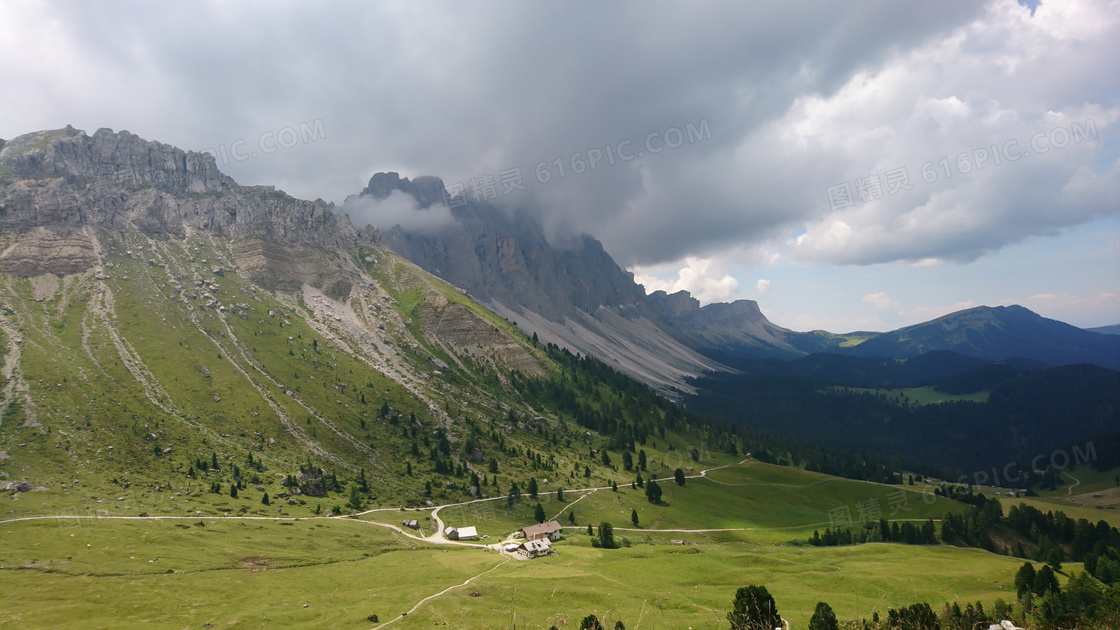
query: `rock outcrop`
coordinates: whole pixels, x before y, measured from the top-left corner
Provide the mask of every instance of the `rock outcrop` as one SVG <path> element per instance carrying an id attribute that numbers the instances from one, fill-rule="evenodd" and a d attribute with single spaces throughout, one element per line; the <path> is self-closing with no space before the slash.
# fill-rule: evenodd
<path id="1" fill-rule="evenodd" d="M 578 311 L 593 312 L 602 306 L 631 307 L 644 303 L 645 293 L 630 274 L 620 268 L 597 240 L 585 235 L 564 247 L 553 247 L 536 221 L 526 212 L 516 212 L 511 216 L 490 205 L 470 203 L 451 210 L 456 222 L 437 233 L 411 233 L 395 228 L 385 234 L 385 240 L 394 250 L 426 270 L 465 290 L 482 302 L 495 302 L 535 312 L 555 321 Z M 368 187 L 383 191 L 390 179 L 378 173 Z M 407 192 L 414 187 L 401 180 L 398 189 Z M 416 198 L 421 205 L 429 198 Z"/>
<path id="2" fill-rule="evenodd" d="M 296 290 L 305 283 L 342 297 L 349 293 L 347 273 L 328 252 L 354 249 L 361 243 L 374 243 L 378 237 L 374 229 L 356 230 L 346 215 L 334 214 L 326 202 L 298 200 L 269 186 L 241 186 L 219 171 L 211 154 L 184 151 L 162 143 L 146 141 L 129 132 L 101 129 L 92 135 L 71 128 L 31 133 L 0 144 L 0 231 L 18 236 L 15 243 L 0 255 L 0 270 L 17 275 L 64 274 L 82 272 L 97 263 L 91 238 L 84 231 L 95 227 L 117 232 L 132 226 L 152 238 L 183 237 L 200 230 L 234 242 L 240 261 L 263 286 Z"/>
<path id="3" fill-rule="evenodd" d="M 67 275 L 84 271 L 94 266 L 98 260 L 93 241 L 88 235 L 80 231 L 69 229 L 32 228 L 15 243 L 0 254 L 0 272 L 16 275 L 31 277 L 47 274 Z"/>

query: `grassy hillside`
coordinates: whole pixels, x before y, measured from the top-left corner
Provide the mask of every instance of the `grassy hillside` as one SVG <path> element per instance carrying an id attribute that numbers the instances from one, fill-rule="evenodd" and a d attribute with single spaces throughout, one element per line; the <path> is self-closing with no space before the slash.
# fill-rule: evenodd
<path id="1" fill-rule="evenodd" d="M 468 497 L 472 473 L 496 483 L 488 462 L 495 460 L 500 487 L 535 476 L 573 476 L 587 467 L 598 481 L 629 478 L 598 457 L 607 440 L 580 427 L 546 395 L 527 399 L 517 387 L 545 378 L 562 388 L 578 381 L 595 396 L 575 395 L 567 411 L 583 409 L 610 420 L 613 433 L 663 424 L 665 411 L 651 406 L 648 390 L 637 407 L 635 393 L 561 367 L 513 326 L 386 250 L 358 251 L 350 295 L 335 300 L 305 284 L 302 290 L 265 290 L 242 276 L 230 244 L 202 233 L 180 241 L 101 231 L 96 233 L 102 265 L 79 276 L 0 277 L 0 329 L 10 376 L 0 408 L 0 479 L 28 482 L 38 491 L 12 494 L 8 515 L 65 511 L 102 514 L 271 513 L 309 515 L 325 509 L 348 507 L 350 484 L 362 485 L 361 507 L 448 502 Z M 321 468 L 337 482 L 325 496 L 299 496 L 265 508 L 260 495 L 288 494 L 287 480 L 308 468 Z M 661 447 L 697 448 L 707 436 L 686 423 L 660 437 Z M 239 485 L 239 498 L 229 496 L 232 484 Z"/>

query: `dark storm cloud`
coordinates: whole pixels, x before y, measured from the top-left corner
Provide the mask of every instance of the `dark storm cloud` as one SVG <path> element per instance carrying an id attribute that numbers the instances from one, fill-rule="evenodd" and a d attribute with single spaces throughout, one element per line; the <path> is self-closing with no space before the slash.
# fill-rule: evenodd
<path id="1" fill-rule="evenodd" d="M 599 237 L 622 264 L 659 262 L 784 239 L 793 230 L 807 231 L 792 251 L 807 260 L 864 263 L 913 257 L 915 238 L 894 225 L 926 207 L 933 226 L 954 194 L 972 212 L 985 213 L 960 190 L 934 186 L 877 208 L 855 207 L 858 216 L 834 215 L 824 191 L 828 185 L 901 163 L 916 168 L 959 143 L 969 145 L 1017 134 L 1064 105 L 1079 117 L 1095 113 L 1103 133 L 1117 106 L 1116 83 L 1099 80 L 1117 68 L 1085 67 L 1085 56 L 1114 52 L 1106 36 L 1056 35 L 1016 21 L 1049 19 L 1045 4 L 1035 17 L 1014 1 L 936 3 L 585 3 L 579 4 L 435 3 L 355 4 L 275 3 L 13 5 L 0 10 L 7 27 L 0 73 L 6 85 L 19 85 L 19 100 L 7 95 L 0 106 L 0 136 L 71 123 L 89 131 L 104 125 L 193 149 L 242 147 L 247 159 L 230 159 L 222 168 L 244 183 L 271 183 L 298 196 L 341 201 L 377 170 L 436 175 L 456 184 L 520 167 L 526 189 L 506 196 L 498 185 L 496 202 L 532 208 L 555 235 L 581 230 Z M 1035 211 L 1025 223 L 1006 207 L 966 229 L 939 229 L 920 257 L 968 258 L 1029 233 L 1045 233 L 1102 211 L 1076 210 L 1058 221 Z M 644 152 L 644 138 L 705 123 L 711 136 L 652 154 L 575 174 L 574 160 L 629 140 L 632 153 Z M 323 137 L 266 152 L 260 138 L 321 122 Z M 1084 173 L 1078 199 L 1108 200 L 1117 176 L 1101 167 L 1094 178 Z M 1007 56 L 1031 67 L 1032 86 L 1008 80 L 991 87 L 985 84 Z M 983 181 L 978 199 L 998 198 L 1016 172 L 1007 170 L 1004 183 Z M 1050 187 L 1066 188 L 1081 165 L 1068 161 Z M 864 112 L 857 97 L 861 80 L 881 89 Z M 952 108 L 931 105 L 961 98 L 969 112 L 951 120 Z M 953 54 L 968 64 L 957 71 L 938 70 Z M 1059 54 L 1060 68 L 1033 54 L 1039 50 Z M 1014 35 L 1025 50 L 1009 50 L 999 37 Z M 1075 31 L 1091 14 L 1060 23 Z M 540 183 L 536 167 L 544 162 L 551 181 Z"/>

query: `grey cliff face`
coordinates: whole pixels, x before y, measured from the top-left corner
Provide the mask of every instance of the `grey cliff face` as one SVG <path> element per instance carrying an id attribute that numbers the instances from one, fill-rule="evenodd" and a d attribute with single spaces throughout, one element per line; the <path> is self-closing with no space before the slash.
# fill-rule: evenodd
<path id="1" fill-rule="evenodd" d="M 438 204 L 443 202 L 444 183 L 440 178 L 432 176 L 420 176 L 411 181 L 407 178 L 400 178 L 399 174 L 394 172 L 378 173 L 372 176 L 367 186 L 360 194 L 378 199 L 383 199 L 391 194 L 395 189 L 412 196 L 421 208 L 427 208 L 434 204 Z"/>
<path id="2" fill-rule="evenodd" d="M 188 230 L 202 230 L 227 238 L 264 238 L 278 243 L 311 245 L 324 248 L 353 248 L 361 237 L 345 215 L 334 215 L 323 201 L 300 201 L 270 187 L 242 187 L 219 171 L 212 156 L 204 153 L 188 152 L 160 143 L 146 141 L 130 133 L 100 129 L 92 136 L 70 127 L 60 130 L 37 132 L 6 141 L 0 148 L 0 230 L 22 232 L 34 228 L 77 229 L 89 226 L 119 231 L 131 224 L 150 236 L 184 236 Z"/>
<path id="3" fill-rule="evenodd" d="M 483 302 L 497 302 L 510 307 L 522 307 L 556 321 L 577 311 L 592 312 L 603 306 L 630 307 L 644 302 L 644 293 L 604 250 L 598 241 L 588 236 L 579 237 L 571 247 L 552 247 L 539 225 L 524 212 L 516 212 L 510 215 L 492 206 L 467 200 L 463 206 L 450 209 L 457 221 L 435 234 L 409 233 L 396 228 L 385 234 L 385 240 L 397 252 L 426 270 L 465 290 Z M 414 195 L 419 205 L 442 203 L 442 181 L 435 177 L 400 178 L 396 173 L 377 173 L 362 194 L 382 199 L 396 189 Z"/>
<path id="4" fill-rule="evenodd" d="M 102 129 L 91 135 L 69 127 L 24 135 L 0 144 L 0 234 L 10 246 L 0 256 L 0 272 L 26 276 L 82 273 L 99 263 L 94 228 L 117 232 L 135 228 L 152 239 L 181 238 L 200 232 L 228 241 L 236 261 L 250 279 L 268 289 L 297 290 L 306 283 L 341 299 L 348 295 L 357 271 L 333 251 L 354 251 L 360 244 L 379 245 L 381 236 L 373 228 L 355 229 L 346 215 L 334 214 L 326 202 L 298 200 L 269 186 L 244 187 L 220 172 L 210 154 L 183 151 L 166 144 L 146 141 L 133 134 Z"/>

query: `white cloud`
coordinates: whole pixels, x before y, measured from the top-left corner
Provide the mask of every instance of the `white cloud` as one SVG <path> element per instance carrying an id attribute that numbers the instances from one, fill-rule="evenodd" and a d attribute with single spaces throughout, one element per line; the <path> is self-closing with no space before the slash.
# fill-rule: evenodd
<path id="1" fill-rule="evenodd" d="M 1104 141 L 1120 125 L 1120 93 L 1100 86 L 1104 70 L 1093 59 L 1119 56 L 1120 2 L 1044 3 L 1034 18 L 1010 0 L 992 3 L 983 17 L 893 59 L 876 71 L 855 75 L 833 95 L 804 95 L 788 112 L 783 122 L 807 145 L 832 158 L 830 180 L 822 185 L 815 200 L 822 213 L 805 221 L 806 231 L 791 243 L 796 259 L 817 263 L 863 264 L 896 261 L 928 265 L 944 260 L 969 261 L 1033 235 L 1055 235 L 1061 229 L 1117 213 L 1120 208 L 1120 157 L 1115 144 Z M 883 188 L 865 203 L 858 200 L 858 179 L 874 174 Z M 912 189 L 889 190 L 886 172 L 905 167 Z M 825 188 L 837 185 L 850 186 L 852 205 L 833 204 Z M 1035 133 L 1054 138 L 1054 146 L 1031 145 Z M 1097 139 L 1075 140 L 1079 128 L 1088 133 L 1095 127 Z"/>
<path id="2" fill-rule="evenodd" d="M 898 303 L 892 299 L 885 293 L 879 292 L 881 293 L 869 294 L 863 297 L 863 301 L 873 306 L 881 312 L 898 305 Z"/>
<path id="3" fill-rule="evenodd" d="M 670 294 L 684 289 L 702 303 L 726 301 L 732 298 L 739 290 L 739 282 L 729 274 L 723 273 L 713 263 L 713 259 L 705 259 L 689 257 L 684 260 L 685 266 L 676 271 L 676 280 L 665 280 L 654 274 L 655 270 L 635 266 L 628 269 L 634 274 L 636 282 L 643 285 L 648 293 L 659 290 L 663 290 Z"/>
<path id="4" fill-rule="evenodd" d="M 763 279 L 759 279 L 756 284 L 756 289 L 760 295 L 765 295 L 769 291 L 771 284 L 770 280 Z"/>
<path id="5" fill-rule="evenodd" d="M 370 196 L 352 196 L 345 201 L 340 210 L 350 216 L 351 223 L 359 228 L 368 224 L 385 231 L 399 225 L 403 230 L 421 233 L 429 233 L 437 231 L 452 224 L 454 220 L 446 206 L 435 204 L 427 208 L 421 208 L 412 196 L 395 189 L 386 198 L 378 200 Z"/>

